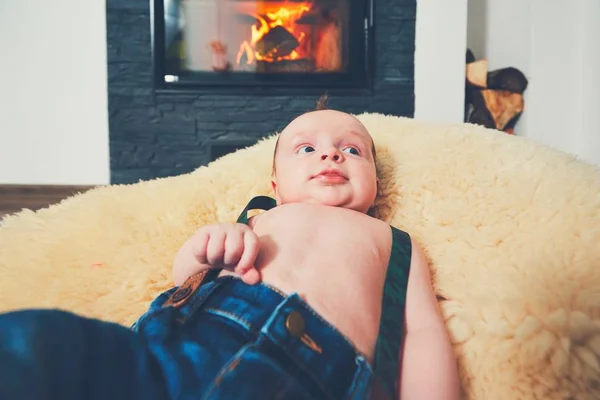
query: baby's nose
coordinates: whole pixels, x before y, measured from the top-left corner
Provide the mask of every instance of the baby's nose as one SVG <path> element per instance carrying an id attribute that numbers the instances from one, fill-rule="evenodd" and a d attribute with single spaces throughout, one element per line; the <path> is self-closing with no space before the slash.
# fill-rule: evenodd
<path id="1" fill-rule="evenodd" d="M 333 148 L 327 151 L 326 151 L 322 154 L 321 159 L 324 161 L 328 159 L 332 160 L 336 162 L 341 161 L 342 159 L 342 155 L 337 149 Z"/>

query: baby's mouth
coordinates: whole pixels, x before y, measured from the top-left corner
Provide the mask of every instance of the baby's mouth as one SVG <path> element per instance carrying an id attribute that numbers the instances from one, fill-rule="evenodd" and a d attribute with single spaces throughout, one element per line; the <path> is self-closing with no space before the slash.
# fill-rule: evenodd
<path id="1" fill-rule="evenodd" d="M 328 183 L 339 183 L 346 182 L 348 179 L 344 174 L 339 171 L 331 169 L 328 169 L 321 172 L 312 178 Z"/>

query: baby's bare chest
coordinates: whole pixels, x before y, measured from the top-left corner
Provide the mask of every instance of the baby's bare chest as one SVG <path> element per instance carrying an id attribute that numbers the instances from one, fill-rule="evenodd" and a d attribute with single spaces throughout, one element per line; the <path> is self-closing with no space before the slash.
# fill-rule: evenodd
<path id="1" fill-rule="evenodd" d="M 253 227 L 261 242 L 261 253 L 258 261 L 264 268 L 277 261 L 292 263 L 296 266 L 313 266 L 322 268 L 341 264 L 348 268 L 360 269 L 367 266 L 385 271 L 391 246 L 391 231 L 388 224 L 360 213 L 344 209 L 306 204 L 280 206 L 260 216 Z"/>

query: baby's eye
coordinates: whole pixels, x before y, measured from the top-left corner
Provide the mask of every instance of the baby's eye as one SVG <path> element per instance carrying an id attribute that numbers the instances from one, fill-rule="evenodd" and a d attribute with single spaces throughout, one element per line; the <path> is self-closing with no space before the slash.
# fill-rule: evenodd
<path id="1" fill-rule="evenodd" d="M 352 147 L 347 147 L 343 149 L 343 151 L 354 155 L 360 155 L 360 153 L 356 148 Z"/>
<path id="2" fill-rule="evenodd" d="M 306 145 L 307 146 L 302 146 L 298 149 L 298 153 L 305 153 L 314 152 L 315 150 L 312 146 Z"/>

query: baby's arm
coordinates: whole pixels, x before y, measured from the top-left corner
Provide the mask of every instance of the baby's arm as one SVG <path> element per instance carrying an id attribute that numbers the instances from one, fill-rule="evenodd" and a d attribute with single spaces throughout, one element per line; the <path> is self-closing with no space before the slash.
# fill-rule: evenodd
<path id="1" fill-rule="evenodd" d="M 401 355 L 400 388 L 399 396 L 404 400 L 423 399 L 450 400 L 458 399 L 460 392 L 458 378 L 457 364 L 443 318 L 438 308 L 437 300 L 432 287 L 428 262 L 418 244 L 413 239 L 411 264 L 407 292 L 406 306 L 405 339 Z"/>

